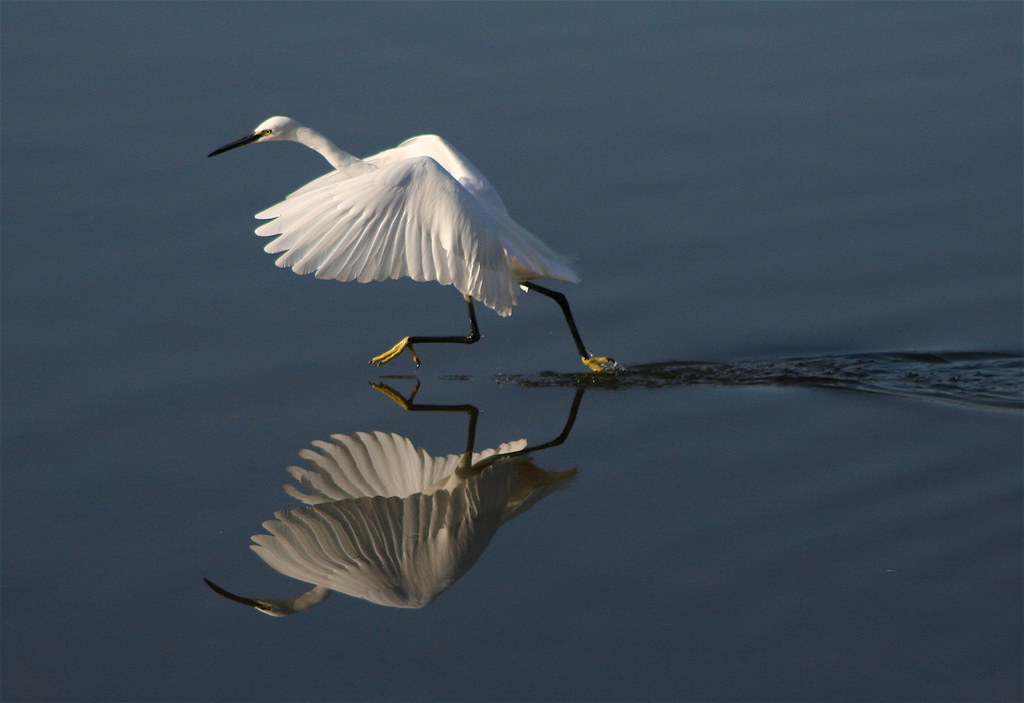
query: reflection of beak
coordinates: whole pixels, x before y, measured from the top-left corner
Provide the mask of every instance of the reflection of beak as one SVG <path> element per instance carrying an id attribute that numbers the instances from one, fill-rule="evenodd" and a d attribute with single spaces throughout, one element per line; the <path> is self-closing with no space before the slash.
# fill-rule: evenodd
<path id="1" fill-rule="evenodd" d="M 227 591 L 208 579 L 203 578 L 207 585 L 218 594 L 228 599 L 256 609 L 260 612 L 275 617 L 281 617 L 288 616 L 300 611 L 308 609 L 322 602 L 331 594 L 331 590 L 322 586 L 317 586 L 293 599 L 281 600 L 259 600 L 242 597 Z"/>
<path id="2" fill-rule="evenodd" d="M 224 597 L 250 607 L 265 611 L 267 607 L 260 602 L 255 600 L 236 595 L 227 591 L 208 579 L 204 578 L 205 583 L 213 590 L 220 595 Z"/>
<path id="3" fill-rule="evenodd" d="M 219 148 L 207 155 L 210 157 L 223 153 L 232 149 L 252 143 L 258 140 L 263 136 L 265 136 L 265 132 L 255 132 Z"/>

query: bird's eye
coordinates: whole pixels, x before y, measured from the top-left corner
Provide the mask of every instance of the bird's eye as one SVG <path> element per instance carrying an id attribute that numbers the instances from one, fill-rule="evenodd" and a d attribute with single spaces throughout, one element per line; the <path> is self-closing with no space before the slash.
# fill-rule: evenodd
<path id="1" fill-rule="evenodd" d="M 259 137 L 263 137 L 268 136 L 272 133 L 272 130 L 268 129 L 264 129 L 257 133 L 258 138 Z"/>

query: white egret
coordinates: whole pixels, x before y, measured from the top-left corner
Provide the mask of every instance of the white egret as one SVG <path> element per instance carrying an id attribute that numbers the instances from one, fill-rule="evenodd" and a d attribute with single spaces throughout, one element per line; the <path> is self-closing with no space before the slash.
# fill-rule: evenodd
<path id="1" fill-rule="evenodd" d="M 466 452 L 439 457 L 432 456 L 401 435 L 378 431 L 332 436 L 299 453 L 310 468 L 291 466 L 287 470 L 303 490 L 287 484 L 284 492 L 305 504 L 276 514 L 262 525 L 270 533 L 254 535 L 251 547 L 271 568 L 314 587 L 294 598 L 281 600 L 255 599 L 236 595 L 205 578 L 207 584 L 220 595 L 273 616 L 287 616 L 317 605 L 336 591 L 389 607 L 423 608 L 467 572 L 482 554 L 499 528 L 576 475 L 576 469 L 552 473 L 538 468 L 529 454 L 563 442 L 571 429 L 583 392 L 578 390 L 564 430 L 556 439 L 530 448 L 524 438 L 482 451 L 473 451 L 477 410 L 474 406 L 414 405 L 386 386 L 375 386 L 408 410 L 465 411 L 470 416 Z"/>
<path id="2" fill-rule="evenodd" d="M 465 297 L 471 328 L 466 336 L 408 336 L 370 361 L 382 366 L 408 348 L 418 367 L 419 360 L 414 343 L 474 343 L 480 339 L 473 303 L 476 299 L 503 317 L 512 313 L 520 287 L 552 298 L 562 310 L 584 366 L 594 371 L 611 371 L 620 367 L 610 358 L 591 355 L 585 348 L 564 295 L 534 283 L 535 279 L 550 278 L 573 282 L 580 280 L 568 261 L 511 219 L 498 193 L 474 166 L 443 139 L 432 134 L 414 137 L 393 148 L 361 160 L 343 151 L 319 133 L 287 117 L 277 116 L 265 120 L 251 134 L 211 152 L 210 157 L 247 144 L 280 141 L 295 141 L 320 153 L 335 169 L 288 195 L 283 201 L 255 215 L 271 221 L 255 229 L 259 236 L 277 236 L 264 250 L 281 254 L 276 263 L 302 274 L 314 273 L 318 278 L 364 282 L 406 277 L 454 286 Z"/>

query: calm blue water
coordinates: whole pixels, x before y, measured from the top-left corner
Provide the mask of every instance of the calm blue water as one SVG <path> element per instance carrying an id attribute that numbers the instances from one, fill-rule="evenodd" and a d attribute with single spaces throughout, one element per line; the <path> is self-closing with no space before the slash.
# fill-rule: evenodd
<path id="1" fill-rule="evenodd" d="M 1022 225 L 1022 5 L 997 3 L 776 3 L 538 4 L 4 3 L 2 7 L 2 697 L 8 701 L 493 700 L 1020 700 L 1022 692 Z M 253 234 L 252 214 L 326 170 L 320 156 L 294 145 L 270 145 L 204 158 L 272 114 L 288 114 L 319 129 L 353 154 L 371 154 L 418 133 L 442 133 L 490 177 L 518 221 L 576 259 L 585 279 L 567 292 L 588 347 L 631 368 L 614 381 L 583 378 L 557 308 L 528 293 L 508 320 L 481 310 L 481 344 L 421 348 L 421 370 L 404 357 L 379 370 L 365 362 L 406 334 L 461 334 L 465 309 L 452 289 L 406 281 L 346 286 L 278 270 Z M 476 561 L 423 609 L 393 609 L 341 594 L 291 618 L 273 619 L 217 596 L 202 578 L 249 598 L 291 599 L 312 586 L 274 571 L 247 547 L 263 522 L 300 505 L 280 489 L 300 451 L 335 434 L 395 433 L 435 457 L 464 452 L 471 423 L 466 411 L 408 412 L 369 385 L 382 382 L 419 404 L 476 406 L 475 450 L 521 439 L 538 446 L 558 437 L 579 401 L 568 437 L 533 454 L 537 470 L 578 472 L 487 536 Z"/>

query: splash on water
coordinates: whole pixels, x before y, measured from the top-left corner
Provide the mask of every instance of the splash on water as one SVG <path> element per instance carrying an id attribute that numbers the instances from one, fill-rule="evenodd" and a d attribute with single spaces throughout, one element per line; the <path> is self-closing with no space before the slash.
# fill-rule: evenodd
<path id="1" fill-rule="evenodd" d="M 667 361 L 630 366 L 613 374 L 542 373 L 534 376 L 512 375 L 502 376 L 497 380 L 529 387 L 568 386 L 613 390 L 689 385 L 751 386 L 756 385 L 796 385 L 848 390 L 943 401 L 997 409 L 1024 409 L 1024 357 L 1010 354 L 981 352 L 956 352 L 952 353 L 887 353 L 759 359 L 722 362 Z"/>

